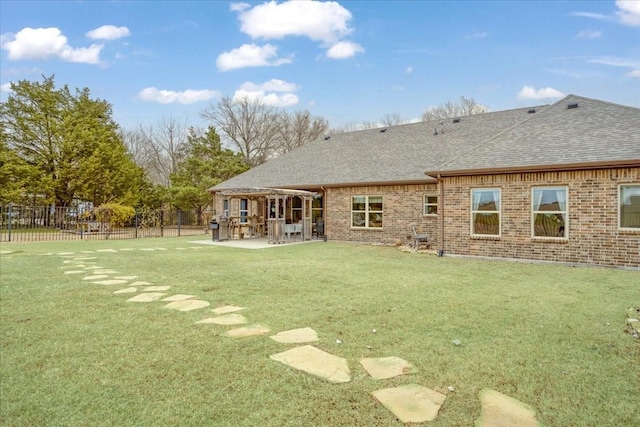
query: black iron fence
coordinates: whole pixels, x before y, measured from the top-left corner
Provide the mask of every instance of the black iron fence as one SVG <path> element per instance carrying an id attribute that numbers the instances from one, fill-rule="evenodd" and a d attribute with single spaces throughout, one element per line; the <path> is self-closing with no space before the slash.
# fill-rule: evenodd
<path id="1" fill-rule="evenodd" d="M 207 211 L 201 212 L 189 210 L 154 210 L 146 209 L 138 210 L 131 219 L 121 226 L 115 226 L 106 222 L 99 221 L 87 211 L 81 213 L 77 208 L 69 207 L 39 206 L 9 205 L 0 206 L 0 242 L 18 242 L 93 239 L 130 239 L 152 237 L 173 237 L 195 235 L 203 235 L 209 233 L 208 226 L 213 214 Z"/>

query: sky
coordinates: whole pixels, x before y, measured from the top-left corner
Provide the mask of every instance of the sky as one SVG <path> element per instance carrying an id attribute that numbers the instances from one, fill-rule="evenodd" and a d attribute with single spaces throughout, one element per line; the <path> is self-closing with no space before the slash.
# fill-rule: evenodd
<path id="1" fill-rule="evenodd" d="M 10 92 L 10 83 L 22 80 L 39 81 L 54 74 L 57 87 L 90 88 L 92 97 L 108 101 L 113 107 L 113 116 L 123 129 L 156 124 L 164 118 L 174 118 L 194 127 L 209 125 L 200 115 L 223 97 L 252 97 L 290 112 L 305 110 L 328 119 L 332 128 L 380 121 L 385 115 L 396 114 L 406 121 L 417 120 L 426 109 L 466 96 L 494 111 L 552 103 L 570 93 L 640 108 L 640 0 L 624 1 L 283 1 L 255 2 L 195 1 L 0 1 L 0 6 L 0 100 L 5 101 Z"/>

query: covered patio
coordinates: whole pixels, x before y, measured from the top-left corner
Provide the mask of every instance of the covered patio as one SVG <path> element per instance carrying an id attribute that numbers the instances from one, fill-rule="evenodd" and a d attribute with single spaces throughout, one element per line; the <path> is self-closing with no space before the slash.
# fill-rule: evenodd
<path id="1" fill-rule="evenodd" d="M 242 239 L 246 236 L 256 238 L 266 237 L 268 244 L 280 244 L 298 240 L 307 241 L 312 239 L 313 231 L 312 205 L 317 193 L 301 190 L 252 187 L 228 189 L 216 192 L 212 191 L 214 199 L 214 207 L 222 206 L 222 212 L 214 211 L 215 217 L 222 225 L 227 219 L 229 228 L 229 239 Z M 230 215 L 232 205 L 238 207 L 238 215 Z"/>

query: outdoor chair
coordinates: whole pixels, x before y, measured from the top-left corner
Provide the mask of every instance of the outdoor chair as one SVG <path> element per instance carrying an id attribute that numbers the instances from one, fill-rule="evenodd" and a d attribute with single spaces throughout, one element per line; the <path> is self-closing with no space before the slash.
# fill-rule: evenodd
<path id="1" fill-rule="evenodd" d="M 413 238 L 412 245 L 413 250 L 416 251 L 420 248 L 420 245 L 424 245 L 427 249 L 431 246 L 430 235 L 426 233 L 422 234 L 418 233 L 415 225 L 412 225 Z"/>

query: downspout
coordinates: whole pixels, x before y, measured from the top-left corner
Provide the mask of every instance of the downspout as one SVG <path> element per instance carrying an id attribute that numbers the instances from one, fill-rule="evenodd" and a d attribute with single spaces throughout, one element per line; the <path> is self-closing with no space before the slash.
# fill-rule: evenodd
<path id="1" fill-rule="evenodd" d="M 327 201 L 327 199 L 328 201 L 326 188 L 324 186 L 320 186 L 321 189 L 323 193 L 323 209 L 324 231 L 324 241 L 326 242 L 328 238 L 327 236 L 328 224 L 328 210 L 327 205 L 328 207 Z"/>
<path id="2" fill-rule="evenodd" d="M 438 199 L 439 205 L 438 209 L 439 215 L 438 221 L 439 225 L 439 231 L 438 229 L 439 239 L 439 247 L 437 253 L 439 257 L 443 256 L 444 252 L 444 235 L 445 237 L 444 228 L 444 205 L 445 207 L 444 198 L 444 186 L 441 174 L 438 174 L 437 178 L 438 182 L 438 187 L 439 195 Z"/>

